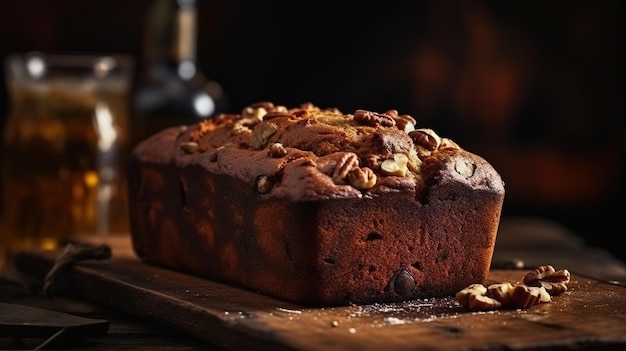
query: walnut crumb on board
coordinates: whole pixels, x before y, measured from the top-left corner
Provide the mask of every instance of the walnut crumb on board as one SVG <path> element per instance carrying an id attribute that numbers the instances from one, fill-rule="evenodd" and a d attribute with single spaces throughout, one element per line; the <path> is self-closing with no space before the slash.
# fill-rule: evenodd
<path id="1" fill-rule="evenodd" d="M 559 295 L 567 291 L 567 284 L 570 280 L 570 274 L 567 269 L 555 270 L 553 266 L 549 265 L 542 265 L 527 273 L 523 278 L 523 282 L 514 284 L 507 282 L 493 284 L 486 287 L 481 284 L 472 284 L 458 292 L 456 295 L 457 302 L 469 310 L 474 311 L 487 311 L 512 308 L 521 309 L 525 309 L 538 304 L 550 302 L 553 296 Z"/>

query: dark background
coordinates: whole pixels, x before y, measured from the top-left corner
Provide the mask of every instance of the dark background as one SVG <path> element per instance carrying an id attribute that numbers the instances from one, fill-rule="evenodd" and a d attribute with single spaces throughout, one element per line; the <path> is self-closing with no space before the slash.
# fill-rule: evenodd
<path id="1" fill-rule="evenodd" d="M 392 108 L 413 115 L 421 126 L 430 127 L 487 159 L 501 174 L 506 184 L 505 215 L 536 215 L 554 219 L 572 229 L 591 244 L 605 247 L 626 260 L 626 248 L 620 242 L 623 234 L 621 204 L 624 200 L 625 37 L 623 1 L 387 1 L 355 6 L 334 1 L 295 1 L 266 3 L 238 0 L 198 0 L 198 65 L 205 75 L 221 84 L 230 101 L 230 110 L 236 112 L 249 103 L 266 99 L 289 107 L 309 101 L 323 107 L 337 107 L 349 113 L 361 107 L 382 112 Z M 0 2 L 0 59 L 8 53 L 30 51 L 131 53 L 142 70 L 142 44 L 144 24 L 151 0 L 23 0 Z M 0 87 L 0 119 L 3 124 L 9 107 L 4 83 Z"/>

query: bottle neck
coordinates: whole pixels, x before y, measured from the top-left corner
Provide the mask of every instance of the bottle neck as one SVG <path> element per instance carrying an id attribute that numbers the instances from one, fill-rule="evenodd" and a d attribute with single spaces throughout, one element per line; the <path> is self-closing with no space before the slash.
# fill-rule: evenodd
<path id="1" fill-rule="evenodd" d="M 163 70 L 174 71 L 182 80 L 188 80 L 194 77 L 196 73 L 196 8 L 194 0 L 160 0 L 155 2 L 150 15 L 147 30 L 146 62 L 149 70 Z"/>

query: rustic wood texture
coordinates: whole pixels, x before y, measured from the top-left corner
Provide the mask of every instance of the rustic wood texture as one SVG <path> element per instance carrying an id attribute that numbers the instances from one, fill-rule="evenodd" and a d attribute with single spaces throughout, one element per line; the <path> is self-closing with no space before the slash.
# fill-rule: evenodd
<path id="1" fill-rule="evenodd" d="M 57 287 L 70 287 L 69 292 L 77 296 L 163 325 L 226 349 L 241 350 L 253 349 L 292 350 L 413 350 L 417 349 L 438 350 L 534 350 L 552 347 L 561 350 L 586 348 L 610 350 L 626 349 L 626 287 L 573 274 L 568 293 L 554 298 L 552 302 L 539 305 L 526 310 L 503 310 L 491 312 L 467 312 L 452 298 L 417 300 L 404 303 L 328 308 L 305 308 L 215 282 L 148 265 L 129 257 L 100 262 L 81 262 L 68 271 L 63 281 L 59 281 Z M 51 266 L 55 256 L 29 252 L 18 259 L 19 268 L 33 276 L 42 277 Z M 492 270 L 488 282 L 520 281 L 526 270 Z"/>
<path id="2" fill-rule="evenodd" d="M 66 337 L 72 337 L 77 338 L 85 336 L 87 337 L 103 335 L 107 333 L 110 322 L 105 320 L 86 318 L 70 314 L 16 304 L 4 303 L 0 302 L 0 337 L 7 337 L 7 336 L 24 338 L 31 337 L 45 337 L 58 333 Z"/>
<path id="3" fill-rule="evenodd" d="M 110 327 L 106 335 L 83 335 L 76 337 L 56 339 L 44 349 L 69 350 L 87 350 L 94 351 L 117 350 L 152 351 L 195 351 L 222 350 L 198 339 L 175 331 L 167 327 L 146 321 L 118 311 L 112 310 L 103 306 L 82 300 L 58 296 L 52 300 L 48 300 L 41 294 L 23 294 L 17 291 L 10 292 L 11 288 L 0 281 L 0 299 L 11 303 L 67 313 L 88 318 L 105 319 L 110 322 Z M 0 336 L 0 350 L 33 350 L 45 343 L 52 333 L 42 336 L 21 337 L 17 335 L 6 337 Z"/>

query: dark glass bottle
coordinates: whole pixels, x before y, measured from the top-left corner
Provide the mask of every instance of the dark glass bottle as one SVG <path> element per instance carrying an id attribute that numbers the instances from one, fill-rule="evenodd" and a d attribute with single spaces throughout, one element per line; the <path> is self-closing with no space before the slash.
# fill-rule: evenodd
<path id="1" fill-rule="evenodd" d="M 196 62 L 196 27 L 197 9 L 195 0 L 155 0 L 147 18 L 143 57 L 139 66 L 140 70 L 131 103 L 131 115 L 133 138 L 133 145 L 159 131 L 172 126 L 192 124 L 226 109 L 226 99 L 221 87 L 218 83 L 209 79 L 199 71 Z"/>

